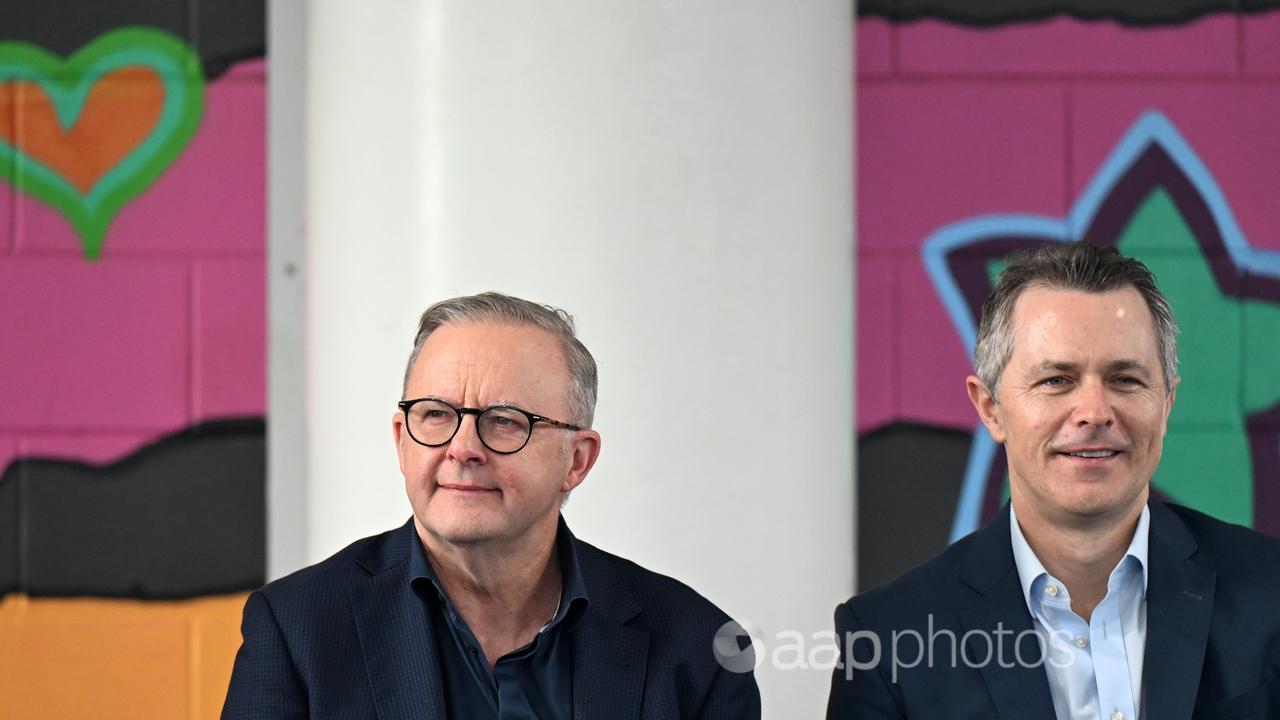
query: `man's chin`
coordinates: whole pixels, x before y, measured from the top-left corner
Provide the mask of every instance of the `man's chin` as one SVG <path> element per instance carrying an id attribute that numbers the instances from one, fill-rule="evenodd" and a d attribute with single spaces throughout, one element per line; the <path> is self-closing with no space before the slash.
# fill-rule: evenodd
<path id="1" fill-rule="evenodd" d="M 427 528 L 430 533 L 442 541 L 455 545 L 475 545 L 491 541 L 501 536 L 500 530 L 489 523 L 477 520 L 462 521 L 456 519 L 438 523 L 431 523 Z"/>
<path id="2" fill-rule="evenodd" d="M 1118 515 L 1125 515 L 1141 503 L 1141 495 L 1136 496 L 1130 493 L 1103 492 L 1098 488 L 1092 488 L 1090 492 L 1082 492 L 1063 501 L 1062 506 L 1066 513 L 1077 521 L 1085 523 L 1100 522 L 1109 522 Z"/>

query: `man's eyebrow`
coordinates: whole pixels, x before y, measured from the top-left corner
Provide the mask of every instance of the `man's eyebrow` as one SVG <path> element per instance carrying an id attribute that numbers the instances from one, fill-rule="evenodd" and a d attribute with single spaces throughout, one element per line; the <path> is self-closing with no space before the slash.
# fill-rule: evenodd
<path id="1" fill-rule="evenodd" d="M 1033 375 L 1048 371 L 1065 372 L 1077 372 L 1082 366 L 1078 363 L 1063 361 L 1048 360 L 1035 365 L 1030 369 L 1029 374 Z M 1142 361 L 1130 359 L 1119 359 L 1108 363 L 1104 368 L 1107 372 L 1134 372 L 1149 375 L 1150 371 Z"/>
<path id="2" fill-rule="evenodd" d="M 1123 359 L 1114 361 L 1106 366 L 1106 369 L 1111 372 L 1135 372 L 1138 374 L 1149 374 L 1150 371 L 1144 362 L 1136 360 Z"/>
<path id="3" fill-rule="evenodd" d="M 521 409 L 525 409 L 522 403 L 512 400 L 508 400 L 499 398 L 478 406 L 481 410 L 493 407 L 513 407 Z M 439 396 L 432 395 L 425 398 L 440 401 L 459 407 L 463 407 L 466 403 L 458 402 Z"/>
<path id="4" fill-rule="evenodd" d="M 513 400 L 506 400 L 501 398 L 490 402 L 484 407 L 496 407 L 500 406 L 505 407 L 513 407 L 521 409 L 525 409 L 521 403 Z"/>
<path id="5" fill-rule="evenodd" d="M 1046 360 L 1034 366 L 1030 369 L 1028 374 L 1033 375 L 1048 371 L 1067 372 L 1074 372 L 1079 370 L 1080 364 L 1066 361 L 1062 361 Z"/>
<path id="6" fill-rule="evenodd" d="M 419 399 L 434 401 L 446 404 L 455 407 L 462 407 L 464 403 L 456 402 L 443 396 L 431 394 L 423 396 Z"/>

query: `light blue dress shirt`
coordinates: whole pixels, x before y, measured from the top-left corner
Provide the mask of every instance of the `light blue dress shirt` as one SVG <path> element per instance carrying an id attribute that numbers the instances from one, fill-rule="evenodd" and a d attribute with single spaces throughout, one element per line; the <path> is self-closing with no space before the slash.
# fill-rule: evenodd
<path id="1" fill-rule="evenodd" d="M 1028 544 L 1011 506 L 1010 513 L 1013 554 L 1027 605 L 1046 652 L 1044 665 L 1058 720 L 1135 720 L 1139 717 L 1146 632 L 1146 605 L 1149 509 L 1144 506 L 1128 550 L 1110 574 L 1106 596 L 1094 610 L 1088 623 L 1072 611 L 1067 586 L 1049 574 Z"/>

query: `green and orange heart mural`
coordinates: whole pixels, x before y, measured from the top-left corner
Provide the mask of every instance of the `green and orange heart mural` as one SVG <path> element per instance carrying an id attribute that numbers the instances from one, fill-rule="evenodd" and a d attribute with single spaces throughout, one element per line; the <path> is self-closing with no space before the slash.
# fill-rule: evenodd
<path id="1" fill-rule="evenodd" d="M 186 44 L 176 37 L 155 29 L 130 26 L 103 34 L 64 60 L 32 44 L 13 42 L 0 43 L 0 177 L 61 213 L 78 232 L 85 258 L 98 259 L 108 227 L 122 208 L 152 184 L 188 146 L 203 113 L 205 82 L 199 60 Z"/>

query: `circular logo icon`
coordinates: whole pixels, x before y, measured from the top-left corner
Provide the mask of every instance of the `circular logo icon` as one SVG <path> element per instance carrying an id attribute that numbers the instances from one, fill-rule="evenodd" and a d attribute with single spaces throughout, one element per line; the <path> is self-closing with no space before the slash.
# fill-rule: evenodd
<path id="1" fill-rule="evenodd" d="M 758 654 L 755 647 L 758 642 L 763 649 L 763 643 L 758 639 L 759 631 L 749 622 L 745 627 L 733 621 L 728 621 L 719 628 L 713 640 L 713 652 L 718 663 L 727 671 L 740 674 L 751 672 L 758 667 L 764 652 Z"/>

